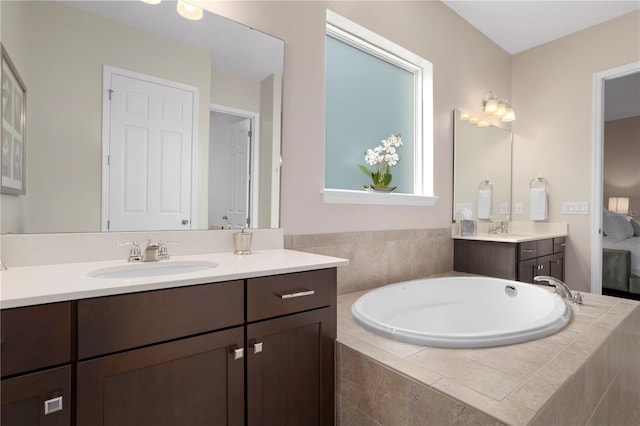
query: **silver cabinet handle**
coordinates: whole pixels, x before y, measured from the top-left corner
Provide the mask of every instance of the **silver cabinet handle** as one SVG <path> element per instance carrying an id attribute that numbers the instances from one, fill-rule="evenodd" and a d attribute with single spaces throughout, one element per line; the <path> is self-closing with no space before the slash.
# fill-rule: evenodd
<path id="1" fill-rule="evenodd" d="M 281 294 L 277 295 L 282 299 L 288 299 L 307 296 L 313 295 L 315 294 L 315 290 L 305 290 L 307 291 L 302 291 L 291 293 Z"/>
<path id="2" fill-rule="evenodd" d="M 54 398 L 44 401 L 44 414 L 46 415 L 57 412 L 63 410 L 63 396 L 59 396 Z"/>
<path id="3" fill-rule="evenodd" d="M 244 356 L 244 348 L 233 348 L 232 351 L 234 356 L 234 360 L 238 360 L 243 358 Z"/>
<path id="4" fill-rule="evenodd" d="M 253 344 L 254 350 L 254 354 L 261 353 L 263 350 L 263 342 L 257 342 Z"/>
<path id="5" fill-rule="evenodd" d="M 534 253 L 538 250 L 532 249 L 534 250 L 528 249 L 522 249 L 521 251 L 524 253 Z"/>
<path id="6" fill-rule="evenodd" d="M 186 225 L 189 224 L 190 221 L 188 219 L 184 219 L 181 221 L 182 225 Z"/>

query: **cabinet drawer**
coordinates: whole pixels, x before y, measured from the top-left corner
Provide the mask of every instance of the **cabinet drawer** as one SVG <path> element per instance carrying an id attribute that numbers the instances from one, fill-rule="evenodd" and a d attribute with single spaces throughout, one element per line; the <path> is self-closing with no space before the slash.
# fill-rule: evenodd
<path id="1" fill-rule="evenodd" d="M 519 260 L 522 261 L 534 258 L 548 255 L 553 254 L 554 246 L 553 239 L 546 239 L 542 240 L 530 241 L 519 243 Z"/>
<path id="2" fill-rule="evenodd" d="M 247 321 L 254 321 L 331 305 L 335 303 L 336 293 L 336 268 L 327 269 L 251 279 L 247 280 Z"/>
<path id="3" fill-rule="evenodd" d="M 1 376 L 5 376 L 70 362 L 71 340 L 71 302 L 58 303 L 2 310 L 0 314 L 1 334 Z"/>
<path id="4" fill-rule="evenodd" d="M 0 412 L 0 424 L 9 426 L 14 425 L 67 426 L 71 424 L 72 399 L 71 386 L 71 366 L 66 366 L 20 376 L 5 380 L 1 384 L 2 406 Z"/>
<path id="5" fill-rule="evenodd" d="M 565 252 L 566 242 L 566 238 L 564 237 L 560 237 L 558 238 L 554 238 L 553 241 L 553 253 L 560 253 Z"/>
<path id="6" fill-rule="evenodd" d="M 241 324 L 244 320 L 244 290 L 242 281 L 227 282 L 176 288 L 82 300 L 78 301 L 78 358 L 82 359 L 196 334 Z"/>

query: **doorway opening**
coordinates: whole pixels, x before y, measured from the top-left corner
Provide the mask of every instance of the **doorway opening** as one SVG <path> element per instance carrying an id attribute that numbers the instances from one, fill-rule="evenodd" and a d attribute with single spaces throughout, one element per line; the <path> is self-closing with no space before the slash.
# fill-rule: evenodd
<path id="1" fill-rule="evenodd" d="M 232 229 L 255 226 L 259 214 L 257 179 L 259 163 L 256 159 L 259 149 L 259 113 L 218 105 L 211 105 L 210 112 L 208 198 L 208 229 Z"/>
<path id="2" fill-rule="evenodd" d="M 595 73 L 593 79 L 594 106 L 593 121 L 592 190 L 593 212 L 592 216 L 591 273 L 591 293 L 602 294 L 603 258 L 603 230 L 602 232 L 604 197 L 604 155 L 605 99 L 605 86 L 606 82 L 640 72 L 640 61 Z"/>

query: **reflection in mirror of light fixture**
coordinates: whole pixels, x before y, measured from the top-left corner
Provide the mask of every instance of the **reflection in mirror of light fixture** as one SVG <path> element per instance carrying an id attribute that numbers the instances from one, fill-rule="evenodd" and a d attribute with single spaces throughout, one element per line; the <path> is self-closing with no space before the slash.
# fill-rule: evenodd
<path id="1" fill-rule="evenodd" d="M 198 20 L 202 19 L 203 15 L 203 10 L 200 8 L 193 5 L 182 0 L 178 0 L 177 7 L 177 12 L 183 17 L 187 19 L 194 20 Z"/>
<path id="2" fill-rule="evenodd" d="M 471 117 L 469 120 L 470 123 L 473 124 L 478 124 L 480 120 L 476 117 Z"/>
<path id="3" fill-rule="evenodd" d="M 148 4 L 154 5 L 158 4 L 163 0 L 140 0 Z"/>
<path id="4" fill-rule="evenodd" d="M 515 113 L 509 101 L 503 98 L 500 98 L 489 91 L 482 102 L 483 111 L 487 114 L 493 115 L 497 117 L 502 119 L 503 122 L 510 122 L 515 121 Z"/>
<path id="5" fill-rule="evenodd" d="M 460 119 L 464 121 L 468 121 L 471 118 L 469 114 L 467 113 L 461 112 L 460 115 Z"/>
<path id="6" fill-rule="evenodd" d="M 491 124 L 490 123 L 484 120 L 481 120 L 477 123 L 478 127 L 487 127 Z"/>

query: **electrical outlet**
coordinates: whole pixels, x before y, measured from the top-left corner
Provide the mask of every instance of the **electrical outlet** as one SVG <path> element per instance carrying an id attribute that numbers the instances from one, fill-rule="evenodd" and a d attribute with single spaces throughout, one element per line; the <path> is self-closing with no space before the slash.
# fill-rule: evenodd
<path id="1" fill-rule="evenodd" d="M 515 204 L 515 214 L 521 215 L 524 214 L 524 207 L 523 203 L 519 202 Z"/>
<path id="2" fill-rule="evenodd" d="M 503 214 L 509 214 L 509 208 L 508 204 L 503 202 L 503 203 L 500 204 L 500 213 Z"/>

